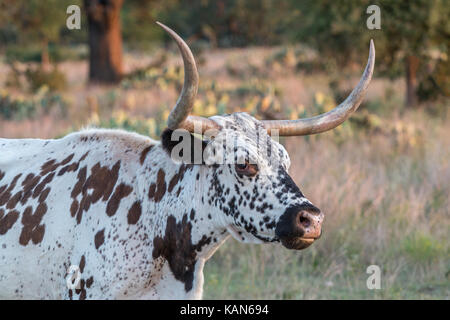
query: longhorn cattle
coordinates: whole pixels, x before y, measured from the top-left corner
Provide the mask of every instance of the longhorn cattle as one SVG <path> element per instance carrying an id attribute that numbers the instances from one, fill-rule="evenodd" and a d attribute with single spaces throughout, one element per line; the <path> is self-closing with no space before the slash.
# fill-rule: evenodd
<path id="1" fill-rule="evenodd" d="M 368 62 L 360 82 L 346 100 L 330 112 L 308 119 L 272 121 L 260 121 L 245 113 L 202 118 L 189 115 L 197 92 L 198 76 L 194 58 L 186 43 L 172 29 L 160 24 L 177 43 L 184 61 L 185 77 L 182 92 L 168 119 L 168 125 L 159 142 L 138 134 L 118 130 L 92 129 L 70 134 L 61 139 L 51 140 L 27 139 L 0 139 L 0 299 L 197 299 L 202 297 L 204 263 L 229 236 L 246 243 L 279 243 L 290 249 L 304 249 L 320 237 L 324 214 L 306 198 L 288 174 L 290 159 L 284 147 L 268 135 L 277 132 L 282 136 L 315 134 L 334 128 L 347 119 L 359 106 L 372 76 L 375 54 L 372 41 Z M 187 139 L 202 150 L 200 161 L 189 161 L 188 148 L 177 154 L 178 142 L 174 135 L 180 130 L 189 134 Z"/>

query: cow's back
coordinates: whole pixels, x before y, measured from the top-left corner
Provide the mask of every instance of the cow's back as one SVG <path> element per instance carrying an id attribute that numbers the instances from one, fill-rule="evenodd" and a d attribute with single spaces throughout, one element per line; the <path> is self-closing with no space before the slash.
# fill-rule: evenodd
<path id="1" fill-rule="evenodd" d="M 105 251 L 109 249 L 104 240 L 111 237 L 120 238 L 123 217 L 116 216 L 122 207 L 131 207 L 136 196 L 133 173 L 142 153 L 153 142 L 148 138 L 128 133 L 112 131 L 86 131 L 55 140 L 42 140 L 30 139 L 16 140 L 0 139 L 0 298 L 86 298 L 86 295 L 109 297 L 108 286 L 97 284 L 108 282 L 108 275 L 113 273 L 115 257 Z M 67 289 L 65 278 L 70 265 L 79 269 L 81 277 L 80 288 L 76 290 Z M 93 284 L 97 280 L 96 290 L 88 290 Z"/>

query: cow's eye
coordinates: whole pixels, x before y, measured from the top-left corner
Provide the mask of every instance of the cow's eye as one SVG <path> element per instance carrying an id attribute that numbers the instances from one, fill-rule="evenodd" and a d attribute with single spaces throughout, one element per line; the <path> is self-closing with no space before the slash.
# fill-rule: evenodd
<path id="1" fill-rule="evenodd" d="M 258 172 L 258 168 L 257 165 L 253 164 L 251 164 L 247 161 L 245 161 L 245 163 L 236 164 L 235 167 L 235 169 L 238 175 L 253 176 Z"/>

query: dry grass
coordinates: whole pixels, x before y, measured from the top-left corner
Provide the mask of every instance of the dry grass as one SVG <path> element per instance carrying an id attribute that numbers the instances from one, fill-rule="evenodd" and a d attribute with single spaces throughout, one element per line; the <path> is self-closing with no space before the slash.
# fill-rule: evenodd
<path id="1" fill-rule="evenodd" d="M 450 256 L 449 245 L 450 223 L 450 117 L 431 117 L 423 109 L 408 111 L 397 109 L 404 89 L 402 82 L 373 79 L 367 99 L 379 102 L 390 111 L 378 114 L 383 123 L 382 130 L 362 130 L 347 126 L 334 132 L 307 138 L 286 138 L 284 142 L 291 156 L 291 174 L 307 197 L 326 213 L 323 237 L 306 251 L 290 251 L 274 245 L 244 245 L 230 239 L 205 266 L 205 298 L 279 299 L 440 298 L 448 299 L 450 295 Z M 67 116 L 62 117 L 60 112 L 53 112 L 20 122 L 0 120 L 0 136 L 52 138 L 82 127 L 95 115 L 101 119 L 108 119 L 113 111 L 122 110 L 127 114 L 143 119 L 154 115 L 162 108 L 169 109 L 178 95 L 175 86 L 143 88 L 89 87 L 84 84 L 87 70 L 85 62 L 69 62 L 60 67 L 67 74 L 70 89 L 62 93 L 69 106 Z M 268 67 L 264 62 L 276 49 L 254 48 L 208 52 L 202 54 L 200 99 L 206 99 L 211 90 L 206 88 L 215 80 L 215 86 L 223 90 L 235 90 L 256 82 L 262 82 L 273 91 L 279 91 L 277 98 L 282 105 L 311 105 L 315 92 L 329 93 L 327 75 L 300 76 L 287 63 L 282 73 L 279 65 Z M 366 286 L 366 268 L 373 263 L 381 267 L 382 273 L 382 290 L 368 290 Z M 127 55 L 127 69 L 148 64 L 139 56 Z M 239 106 L 246 104 L 245 97 L 231 94 L 229 104 Z M 28 97 L 33 94 L 9 87 L 11 95 Z M 359 79 L 356 74 L 345 81 L 344 87 L 351 87 Z M 167 65 L 180 64 L 179 59 L 171 55 Z M 4 71 L 0 76 L 0 84 L 4 82 Z M 396 94 L 387 95 L 388 88 Z M 5 66 L 0 64 L 0 70 L 6 70 Z M 312 113 L 316 110 L 305 108 Z"/>

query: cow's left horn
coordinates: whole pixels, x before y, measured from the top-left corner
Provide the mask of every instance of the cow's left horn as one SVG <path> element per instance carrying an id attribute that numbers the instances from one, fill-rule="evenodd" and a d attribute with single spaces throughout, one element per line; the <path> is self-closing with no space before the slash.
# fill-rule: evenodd
<path id="1" fill-rule="evenodd" d="M 315 134 L 330 130 L 336 127 L 345 121 L 358 107 L 362 101 L 373 74 L 375 58 L 375 49 L 372 39 L 370 42 L 370 51 L 367 64 L 363 74 L 358 84 L 347 98 L 338 106 L 332 110 L 323 114 L 310 118 L 291 120 L 267 120 L 263 121 L 265 127 L 269 133 L 274 129 L 277 129 L 280 136 L 295 136 Z"/>
<path id="2" fill-rule="evenodd" d="M 184 68 L 184 82 L 182 91 L 177 101 L 168 118 L 168 128 L 174 130 L 178 128 L 183 128 L 191 132 L 202 131 L 196 133 L 202 133 L 209 129 L 218 129 L 219 125 L 212 120 L 203 117 L 189 116 L 189 115 L 192 110 L 197 92 L 199 79 L 195 60 L 190 49 L 180 36 L 171 29 L 160 22 L 155 22 L 160 26 L 175 40 L 183 58 Z"/>

